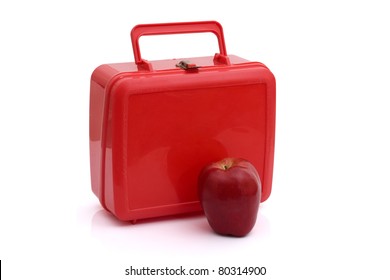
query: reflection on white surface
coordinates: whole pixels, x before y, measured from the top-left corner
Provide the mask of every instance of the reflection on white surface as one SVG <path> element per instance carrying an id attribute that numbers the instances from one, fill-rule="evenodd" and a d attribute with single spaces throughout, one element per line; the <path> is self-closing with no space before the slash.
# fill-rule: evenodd
<path id="1" fill-rule="evenodd" d="M 195 214 L 151 219 L 138 221 L 134 224 L 117 220 L 116 218 L 104 209 L 97 210 L 93 215 L 91 219 L 91 236 L 96 239 L 107 247 L 122 250 L 132 250 L 137 252 L 152 251 L 163 253 L 176 253 L 180 254 L 184 252 L 199 255 L 215 250 L 219 252 L 232 249 L 239 250 L 247 250 L 254 242 L 261 243 L 269 237 L 270 228 L 270 224 L 266 217 L 261 214 L 261 207 L 258 215 L 257 222 L 253 230 L 245 237 L 239 238 L 219 235 L 214 232 L 209 225 L 206 218 L 203 214 Z"/>

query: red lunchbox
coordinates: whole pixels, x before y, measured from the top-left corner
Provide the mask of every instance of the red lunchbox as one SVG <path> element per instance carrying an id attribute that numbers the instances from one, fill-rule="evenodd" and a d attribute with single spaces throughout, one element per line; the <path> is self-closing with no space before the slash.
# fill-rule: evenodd
<path id="1" fill-rule="evenodd" d="M 139 219 L 202 211 L 197 193 L 197 178 L 202 167 L 209 163 L 227 157 L 238 157 L 247 159 L 257 168 L 262 184 L 262 202 L 270 196 L 272 182 L 274 151 L 275 119 L 275 80 L 273 75 L 263 63 L 251 62 L 237 56 L 227 54 L 221 25 L 215 21 L 136 25 L 131 32 L 131 37 L 135 59 L 135 63 L 119 63 L 100 65 L 92 74 L 90 92 L 90 158 L 92 189 L 104 208 L 121 220 L 132 221 Z M 139 37 L 149 35 L 160 35 L 208 32 L 216 34 L 220 52 L 213 56 L 149 61 L 142 59 L 139 46 Z"/>

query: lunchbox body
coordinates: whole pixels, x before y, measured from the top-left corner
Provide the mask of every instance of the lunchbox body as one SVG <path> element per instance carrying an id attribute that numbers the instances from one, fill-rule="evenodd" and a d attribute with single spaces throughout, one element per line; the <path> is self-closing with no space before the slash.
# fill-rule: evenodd
<path id="1" fill-rule="evenodd" d="M 185 60 L 198 67 L 191 69 L 182 69 L 177 66 L 181 60 L 177 59 L 148 62 L 150 67 L 146 69 L 134 63 L 122 63 L 101 65 L 93 73 L 91 79 L 90 104 L 90 151 L 92 190 L 99 199 L 103 207 L 115 215 L 119 220 L 133 220 L 201 211 L 197 190 L 197 178 L 200 171 L 206 164 L 228 157 L 240 157 L 251 161 L 259 173 L 262 184 L 262 202 L 270 196 L 272 183 L 275 123 L 275 79 L 269 69 L 263 64 L 256 62 L 249 62 L 239 57 L 230 55 L 228 64 L 222 65 L 213 57 L 190 58 Z"/>

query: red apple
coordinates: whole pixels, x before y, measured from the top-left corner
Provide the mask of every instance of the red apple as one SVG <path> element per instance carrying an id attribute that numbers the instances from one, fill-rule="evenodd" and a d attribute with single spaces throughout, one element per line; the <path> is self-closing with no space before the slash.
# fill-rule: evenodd
<path id="1" fill-rule="evenodd" d="M 226 158 L 222 160 L 208 165 L 203 168 L 199 175 L 198 182 L 198 192 L 200 201 L 208 221 L 212 229 L 217 233 L 223 235 L 229 235 L 241 237 L 247 235 L 255 225 L 261 196 L 261 183 L 260 178 L 254 166 L 248 160 L 237 158 Z"/>

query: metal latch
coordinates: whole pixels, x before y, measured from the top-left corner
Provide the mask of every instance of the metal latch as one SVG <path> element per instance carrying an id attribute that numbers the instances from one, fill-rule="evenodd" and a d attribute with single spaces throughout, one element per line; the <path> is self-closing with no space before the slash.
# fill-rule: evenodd
<path id="1" fill-rule="evenodd" d="M 180 69 L 187 70 L 197 69 L 201 66 L 197 66 L 195 63 L 192 63 L 188 61 L 180 61 L 180 62 L 176 64 L 176 66 L 182 68 Z"/>

